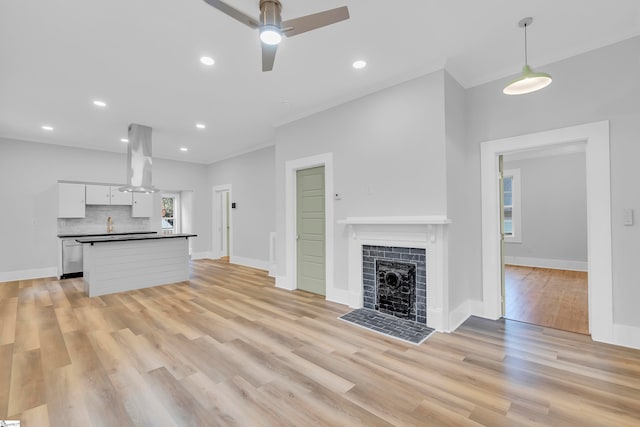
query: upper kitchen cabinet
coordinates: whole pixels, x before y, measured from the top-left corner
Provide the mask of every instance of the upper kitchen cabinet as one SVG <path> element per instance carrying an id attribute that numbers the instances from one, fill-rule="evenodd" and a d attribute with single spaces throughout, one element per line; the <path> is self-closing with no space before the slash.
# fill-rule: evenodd
<path id="1" fill-rule="evenodd" d="M 58 218 L 84 218 L 86 210 L 85 205 L 85 184 L 75 183 L 66 183 L 60 182 L 58 185 Z"/>
<path id="2" fill-rule="evenodd" d="M 111 196 L 110 201 L 111 205 L 133 205 L 133 200 L 132 193 L 128 192 L 123 192 L 119 190 L 120 186 L 110 186 L 110 192 Z"/>
<path id="3" fill-rule="evenodd" d="M 141 193 L 133 193 L 132 217 L 149 217 L 153 216 L 154 198 L 153 194 Z"/>
<path id="4" fill-rule="evenodd" d="M 110 186 L 104 185 L 100 185 L 86 184 L 86 204 L 93 205 L 110 205 Z"/>
<path id="5" fill-rule="evenodd" d="M 86 187 L 86 204 L 93 205 L 132 205 L 132 197 L 131 193 L 123 192 L 118 191 L 119 186 L 87 184 Z"/>

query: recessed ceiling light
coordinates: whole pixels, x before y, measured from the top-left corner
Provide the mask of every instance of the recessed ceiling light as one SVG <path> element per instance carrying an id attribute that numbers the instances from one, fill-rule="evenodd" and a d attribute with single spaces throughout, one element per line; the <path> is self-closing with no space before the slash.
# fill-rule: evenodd
<path id="1" fill-rule="evenodd" d="M 104 101 L 98 100 L 94 100 L 93 103 L 95 106 L 103 108 L 107 106 L 107 105 Z"/>
<path id="2" fill-rule="evenodd" d="M 181 151 L 185 152 L 188 151 L 188 148 L 184 147 L 181 147 L 180 150 Z"/>
<path id="3" fill-rule="evenodd" d="M 207 66 L 211 66 L 215 64 L 215 60 L 212 58 L 207 56 L 203 56 L 200 58 L 200 62 L 203 64 Z"/>
<path id="4" fill-rule="evenodd" d="M 51 126 L 47 125 L 45 125 L 41 126 L 42 129 L 48 131 L 52 131 L 55 129 Z"/>
<path id="5" fill-rule="evenodd" d="M 124 143 L 128 143 L 130 141 L 126 138 L 121 138 L 121 139 L 120 141 Z"/>
<path id="6" fill-rule="evenodd" d="M 201 123 L 197 123 L 199 124 L 196 124 L 196 127 L 199 129 L 205 129 L 206 127 L 207 126 Z"/>
<path id="7" fill-rule="evenodd" d="M 365 68 L 367 64 L 366 61 L 362 60 L 358 60 L 354 62 L 353 63 L 352 65 L 354 69 L 361 69 Z"/>

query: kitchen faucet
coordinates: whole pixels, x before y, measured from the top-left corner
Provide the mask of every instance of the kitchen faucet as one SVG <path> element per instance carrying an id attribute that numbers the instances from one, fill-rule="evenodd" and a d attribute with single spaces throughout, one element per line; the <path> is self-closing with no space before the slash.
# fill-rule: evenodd
<path id="1" fill-rule="evenodd" d="M 107 233 L 109 233 L 113 232 L 113 227 L 112 218 L 110 215 L 107 219 Z"/>

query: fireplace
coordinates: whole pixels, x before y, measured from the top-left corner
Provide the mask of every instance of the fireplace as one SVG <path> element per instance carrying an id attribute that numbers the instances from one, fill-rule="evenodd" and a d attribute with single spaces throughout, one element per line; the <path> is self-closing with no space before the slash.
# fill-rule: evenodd
<path id="1" fill-rule="evenodd" d="M 426 257 L 424 248 L 416 248 L 362 245 L 362 265 L 364 296 L 363 307 L 375 310 L 401 318 L 426 324 L 426 288 Z"/>
<path id="2" fill-rule="evenodd" d="M 338 301 L 348 300 L 349 307 L 375 310 L 378 303 L 376 290 L 378 275 L 376 271 L 376 261 L 400 262 L 415 265 L 415 322 L 424 324 L 439 331 L 449 331 L 448 285 L 447 274 L 448 268 L 447 251 L 448 239 L 447 226 L 452 221 L 442 216 L 421 216 L 419 217 L 350 217 L 337 222 L 347 226 L 348 246 L 348 295 L 336 294 L 333 300 Z"/>

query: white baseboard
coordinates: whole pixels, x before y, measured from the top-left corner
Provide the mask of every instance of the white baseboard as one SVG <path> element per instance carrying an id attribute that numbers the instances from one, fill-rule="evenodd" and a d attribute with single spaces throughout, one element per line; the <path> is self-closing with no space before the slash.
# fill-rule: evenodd
<path id="1" fill-rule="evenodd" d="M 588 263 L 585 261 L 565 260 L 551 259 L 538 258 L 505 256 L 505 264 L 521 266 L 566 270 L 577 271 L 588 271 Z"/>
<path id="2" fill-rule="evenodd" d="M 288 290 L 293 290 L 297 288 L 291 283 L 290 282 L 286 276 L 276 276 L 275 286 L 278 288 Z"/>
<path id="3" fill-rule="evenodd" d="M 230 258 L 229 263 L 236 264 L 249 267 L 264 270 L 269 270 L 269 265 L 268 261 L 266 261 L 255 259 L 236 256 L 231 255 Z"/>
<path id="4" fill-rule="evenodd" d="M 269 277 L 273 277 L 273 278 L 277 277 L 276 274 L 277 268 L 277 264 L 270 264 L 268 269 L 268 273 Z"/>
<path id="5" fill-rule="evenodd" d="M 449 313 L 449 330 L 446 332 L 450 332 L 454 331 L 472 315 L 483 316 L 483 305 L 482 301 L 472 300 L 469 299 L 464 301 L 457 307 Z"/>
<path id="6" fill-rule="evenodd" d="M 640 349 L 640 327 L 637 327 L 613 323 L 613 340 L 612 344 L 631 348 Z"/>
<path id="7" fill-rule="evenodd" d="M 349 307 L 356 309 L 359 308 L 363 308 L 364 305 L 363 296 L 362 292 L 349 292 L 348 297 L 348 303 Z"/>
<path id="8" fill-rule="evenodd" d="M 348 290 L 342 289 L 327 288 L 326 300 L 329 301 L 353 307 L 350 303 L 350 294 Z M 287 276 L 275 276 L 275 284 L 276 288 L 278 288 L 291 291 L 297 289 L 296 285 L 288 280 Z"/>
<path id="9" fill-rule="evenodd" d="M 212 253 L 210 252 L 193 252 L 191 255 L 191 259 L 193 260 L 202 259 L 213 259 Z"/>
<path id="10" fill-rule="evenodd" d="M 329 301 L 353 307 L 349 302 L 350 298 L 350 294 L 348 290 L 340 289 L 327 289 L 326 300 Z"/>
<path id="11" fill-rule="evenodd" d="M 35 269 L 10 271 L 4 272 L 0 272 L 0 282 L 7 282 L 21 280 L 26 280 L 40 278 L 53 277 L 57 277 L 58 273 L 58 267 L 48 267 L 46 268 Z"/>

